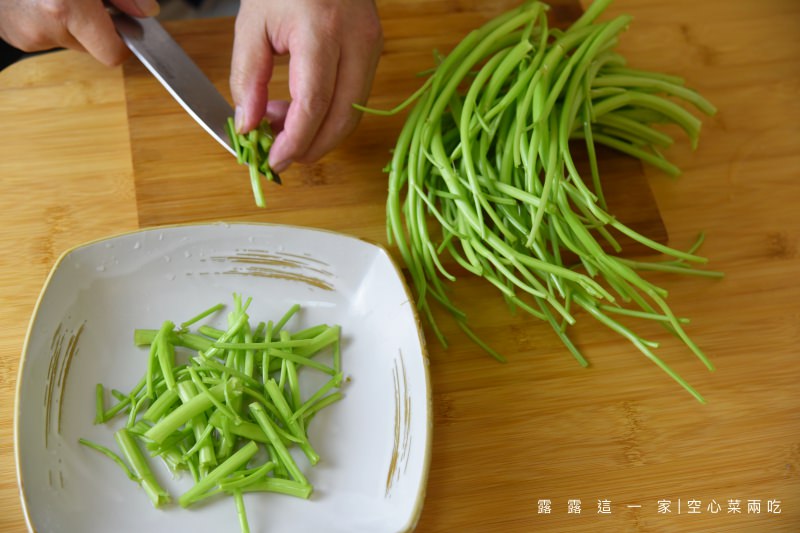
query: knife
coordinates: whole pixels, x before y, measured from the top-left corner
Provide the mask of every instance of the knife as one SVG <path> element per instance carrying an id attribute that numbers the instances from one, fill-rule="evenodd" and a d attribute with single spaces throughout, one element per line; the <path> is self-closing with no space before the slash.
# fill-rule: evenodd
<path id="1" fill-rule="evenodd" d="M 155 18 L 134 18 L 112 8 L 110 14 L 117 31 L 126 45 L 133 53 L 195 121 L 232 154 L 237 156 L 225 128 L 228 118 L 233 116 L 234 110 L 210 80 Z M 280 184 L 280 177 L 273 173 L 273 182 Z"/>
<path id="2" fill-rule="evenodd" d="M 155 18 L 134 18 L 115 10 L 111 15 L 117 31 L 129 49 L 193 118 L 215 139 L 234 155 L 236 155 L 224 127 L 228 117 L 233 116 L 234 110 L 208 78 Z"/>

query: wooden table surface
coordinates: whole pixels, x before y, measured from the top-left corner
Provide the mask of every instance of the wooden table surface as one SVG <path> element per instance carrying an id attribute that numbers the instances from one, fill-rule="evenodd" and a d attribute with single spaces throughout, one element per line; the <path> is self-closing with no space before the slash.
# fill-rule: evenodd
<path id="1" fill-rule="evenodd" d="M 667 289 L 673 310 L 692 319 L 689 332 L 717 367 L 710 373 L 680 343 L 657 329 L 643 329 L 662 344 L 659 354 L 702 393 L 708 402 L 701 406 L 624 340 L 595 323 L 580 319 L 573 336 L 592 364 L 588 370 L 577 365 L 545 324 L 510 314 L 488 286 L 464 278 L 462 300 L 479 333 L 510 359 L 507 364 L 496 363 L 444 321 L 452 346 L 442 349 L 428 332 L 434 415 L 433 448 L 427 495 L 417 532 L 556 531 L 800 531 L 800 101 L 800 4 L 793 0 L 618 0 L 605 16 L 629 12 L 635 20 L 619 46 L 632 65 L 681 75 L 719 107 L 718 116 L 705 120 L 699 148 L 693 153 L 683 138 L 667 153 L 685 172 L 676 180 L 644 169 L 672 245 L 686 248 L 701 229 L 707 237 L 702 253 L 711 259 L 710 267 L 727 273 L 723 280 L 653 275 L 651 279 Z M 63 250 L 95 238 L 177 220 L 255 220 L 325 227 L 384 243 L 385 176 L 380 171 L 402 118 L 365 117 L 355 135 L 318 164 L 294 168 L 284 175 L 285 187 L 268 189 L 268 210 L 253 210 L 244 171 L 176 111 L 166 93 L 153 92 L 140 100 L 135 89 L 145 76 L 135 64 L 108 70 L 78 52 L 57 52 L 22 61 L 0 73 L 0 455 L 0 531 L 25 531 L 15 473 L 13 434 L 14 393 L 23 340 L 36 299 L 51 267 Z M 415 87 L 414 73 L 426 67 L 432 44 L 446 50 L 468 29 L 513 2 L 379 0 L 387 43 L 370 102 L 388 108 Z M 160 106 L 174 111 L 163 124 L 205 142 L 189 154 L 165 145 L 156 151 L 146 138 L 148 114 Z M 205 158 L 208 175 L 170 176 L 162 196 L 148 179 L 177 170 L 174 158 Z M 205 24 L 231 28 L 231 20 L 171 26 L 188 34 Z M 581 513 L 568 513 L 568 500 L 581 500 Z M 671 501 L 670 514 L 659 513 L 659 500 Z M 220 179 L 219 187 L 193 188 L 191 179 L 206 185 Z M 611 506 L 610 514 L 597 512 L 601 499 Z M 731 500 L 741 500 L 741 514 L 733 513 Z M 539 508 L 546 499 L 552 504 L 549 514 Z M 286 80 L 283 64 L 275 79 Z"/>

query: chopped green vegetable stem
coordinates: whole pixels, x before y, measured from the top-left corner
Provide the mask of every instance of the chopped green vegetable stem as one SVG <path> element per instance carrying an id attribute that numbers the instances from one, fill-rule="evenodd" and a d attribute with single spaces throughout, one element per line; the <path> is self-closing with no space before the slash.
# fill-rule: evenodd
<path id="1" fill-rule="evenodd" d="M 142 487 L 155 507 L 159 507 L 170 502 L 170 495 L 164 490 L 158 482 L 133 437 L 126 428 L 122 428 L 115 433 L 115 438 L 119 446 L 131 467 L 132 470 L 140 481 Z"/>
<path id="2" fill-rule="evenodd" d="M 262 184 L 262 177 L 269 181 L 273 181 L 280 184 L 280 178 L 271 168 L 268 161 L 270 149 L 274 140 L 274 136 L 268 120 L 264 120 L 254 129 L 246 133 L 238 133 L 235 128 L 233 117 L 229 117 L 226 122 L 225 128 L 233 150 L 236 155 L 238 163 L 248 165 L 251 184 L 255 202 L 257 206 L 263 208 L 266 204 Z"/>
<path id="3" fill-rule="evenodd" d="M 140 481 L 138 476 L 131 470 L 121 457 L 108 448 L 83 438 L 79 439 L 79 443 L 85 446 L 101 453 L 116 463 L 125 473 L 129 479 L 138 483 Z"/>
<path id="4" fill-rule="evenodd" d="M 179 498 L 178 502 L 182 507 L 186 507 L 192 504 L 196 498 L 212 488 L 230 474 L 244 467 L 256 453 L 259 449 L 255 442 L 250 441 L 232 455 L 224 462 L 218 466 L 182 495 Z"/>
<path id="5" fill-rule="evenodd" d="M 197 333 L 188 329 L 222 309 L 219 303 L 183 322 L 177 329 L 173 322 L 165 321 L 159 329 L 134 329 L 134 345 L 148 349 L 145 374 L 128 394 L 111 388 L 116 404 L 106 409 L 106 388 L 102 383 L 95 386 L 95 423 L 106 423 L 120 412 L 127 411 L 126 427 L 114 434 L 124 458 L 103 446 L 81 438 L 80 443 L 105 455 L 119 465 L 129 478 L 141 485 L 155 506 L 163 506 L 171 497 L 157 482 L 147 462 L 159 457 L 173 474 L 184 471 L 194 479 L 194 485 L 177 500 L 185 507 L 219 495 L 230 495 L 237 509 L 241 531 L 249 531 L 244 505 L 243 492 L 274 492 L 308 499 L 313 488 L 289 450 L 295 445 L 303 452 L 312 466 L 321 460 L 309 441 L 307 431 L 313 416 L 326 406 L 340 400 L 343 375 L 340 371 L 304 401 L 301 395 L 301 381 L 306 371 L 334 373 L 330 367 L 314 359 L 321 350 L 333 347 L 335 366 L 341 367 L 340 327 L 318 324 L 292 333 L 288 327 L 291 318 L 301 310 L 299 305 L 292 305 L 277 322 L 264 321 L 252 328 L 247 311 L 252 300 L 233 294 L 233 309 L 227 314 L 227 328 L 223 330 L 204 324 L 197 326 Z M 247 466 L 262 445 L 268 457 L 267 461 L 251 468 Z M 177 364 L 178 357 L 189 364 Z"/>
<path id="6" fill-rule="evenodd" d="M 271 444 L 282 464 L 288 471 L 294 480 L 303 484 L 308 484 L 308 480 L 302 472 L 275 430 L 272 422 L 262 406 L 257 403 L 250 403 L 249 408 L 257 422 L 269 439 Z"/>
<path id="7" fill-rule="evenodd" d="M 232 494 L 234 499 L 240 526 L 241 533 L 249 533 L 250 530 L 245 508 L 244 501 L 241 490 L 233 489 Z"/>
<path id="8" fill-rule="evenodd" d="M 183 330 L 187 329 L 190 326 L 214 313 L 223 309 L 225 304 L 219 303 L 199 313 L 193 317 L 185 321 L 180 324 L 180 329 Z"/>
<path id="9" fill-rule="evenodd" d="M 106 419 L 105 414 L 104 389 L 103 385 L 101 383 L 97 383 L 95 391 L 95 403 L 96 407 L 94 424 L 99 424 L 104 423 Z"/>

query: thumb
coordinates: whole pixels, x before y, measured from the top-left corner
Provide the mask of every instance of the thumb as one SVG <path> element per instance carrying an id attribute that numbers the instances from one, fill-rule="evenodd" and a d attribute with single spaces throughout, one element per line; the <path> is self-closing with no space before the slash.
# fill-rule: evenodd
<path id="1" fill-rule="evenodd" d="M 256 127 L 265 115 L 268 98 L 268 85 L 271 78 L 273 66 L 273 53 L 263 21 L 260 17 L 250 15 L 248 6 L 253 4 L 243 2 L 236 19 L 231 65 L 230 88 L 236 111 L 236 129 L 240 132 L 247 132 Z"/>
<path id="2" fill-rule="evenodd" d="M 160 6 L 156 0 L 110 0 L 110 3 L 119 10 L 133 17 L 152 17 L 158 15 L 160 11 Z"/>

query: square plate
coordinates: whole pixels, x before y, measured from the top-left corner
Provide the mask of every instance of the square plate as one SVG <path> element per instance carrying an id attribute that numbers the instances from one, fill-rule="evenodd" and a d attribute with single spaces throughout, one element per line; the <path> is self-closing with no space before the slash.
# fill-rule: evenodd
<path id="1" fill-rule="evenodd" d="M 15 452 L 23 508 L 29 528 L 40 533 L 68 531 L 218 532 L 239 530 L 232 498 L 214 499 L 195 508 L 181 509 L 175 502 L 157 511 L 139 486 L 128 479 L 116 464 L 78 443 L 80 436 L 116 449 L 112 432 L 125 421 L 93 426 L 95 384 L 129 391 L 145 372 L 147 350 L 133 346 L 133 328 L 158 328 L 164 320 L 182 321 L 217 303 L 231 304 L 233 292 L 253 299 L 248 311 L 253 321 L 276 320 L 296 302 L 303 308 L 288 325 L 294 329 L 322 323 L 342 325 L 343 399 L 319 413 L 309 426 L 309 437 L 322 459 L 315 467 L 299 461 L 315 490 L 309 501 L 276 494 L 245 494 L 245 503 L 252 532 L 348 532 L 390 533 L 413 530 L 422 509 L 430 457 L 431 399 L 427 357 L 414 306 L 398 269 L 383 248 L 346 235 L 298 227 L 262 224 L 198 224 L 148 229 L 86 244 L 66 252 L 55 264 L 41 294 L 26 337 L 18 382 L 15 417 Z M 190 475 L 174 478 L 160 460 L 151 462 L 157 477 L 174 499 L 191 485 Z M 224 312 L 215 324 L 224 327 Z"/>

